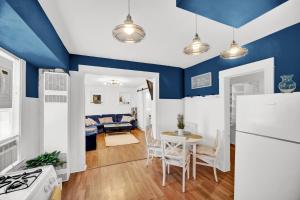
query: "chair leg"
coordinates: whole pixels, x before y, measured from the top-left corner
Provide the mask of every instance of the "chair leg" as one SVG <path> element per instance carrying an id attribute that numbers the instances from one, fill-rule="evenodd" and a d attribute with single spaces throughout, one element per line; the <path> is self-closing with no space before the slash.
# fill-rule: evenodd
<path id="1" fill-rule="evenodd" d="M 190 175 L 190 162 L 188 162 L 187 169 L 187 177 L 189 181 Z"/>
<path id="2" fill-rule="evenodd" d="M 163 177 L 162 186 L 165 186 L 166 172 L 166 165 L 164 159 L 162 162 L 163 173 Z"/>
<path id="3" fill-rule="evenodd" d="M 169 164 L 167 165 L 168 169 L 168 174 L 170 174 L 170 165 Z"/>
<path id="4" fill-rule="evenodd" d="M 216 161 L 214 161 L 213 164 L 214 177 L 216 182 L 218 182 L 217 174 L 216 167 Z"/>
<path id="5" fill-rule="evenodd" d="M 184 166 L 182 169 L 182 192 L 185 192 L 185 180 L 186 182 L 185 177 L 186 169 Z"/>
<path id="6" fill-rule="evenodd" d="M 146 166 L 148 166 L 149 162 L 150 152 L 148 148 L 147 153 L 147 157 Z"/>

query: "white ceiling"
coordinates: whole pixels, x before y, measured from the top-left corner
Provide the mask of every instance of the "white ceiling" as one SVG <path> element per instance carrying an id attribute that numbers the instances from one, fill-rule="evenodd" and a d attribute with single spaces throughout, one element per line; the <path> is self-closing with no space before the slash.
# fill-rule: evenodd
<path id="1" fill-rule="evenodd" d="M 146 37 L 141 43 L 135 44 L 124 44 L 117 41 L 112 37 L 112 29 L 117 25 L 123 22 L 127 14 L 127 0 L 39 0 L 40 3 L 67 49 L 69 53 L 83 55 L 158 64 L 185 68 L 204 61 L 216 56 L 223 50 L 227 48 L 232 38 L 232 31 L 231 27 L 203 17 L 198 15 L 198 31 L 202 40 L 210 44 L 211 48 L 208 52 L 197 57 L 184 55 L 182 51 L 184 47 L 191 42 L 194 34 L 194 14 L 183 10 L 176 7 L 176 0 L 138 0 L 132 1 L 132 15 L 134 22 L 142 26 L 146 32 Z M 300 0 L 290 0 L 269 12 L 237 30 L 237 39 L 241 39 L 242 44 L 258 39 L 300 21 Z M 278 20 L 281 23 L 273 23 Z"/>
<path id="2" fill-rule="evenodd" d="M 93 86 L 97 85 L 101 85 L 103 86 L 105 82 L 110 82 L 111 80 L 115 80 L 120 82 L 121 83 L 121 87 L 125 87 L 136 88 L 144 84 L 146 84 L 146 79 L 142 77 L 132 77 L 120 76 L 106 75 L 102 75 L 86 74 L 86 76 L 85 81 L 86 85 L 93 85 Z"/>

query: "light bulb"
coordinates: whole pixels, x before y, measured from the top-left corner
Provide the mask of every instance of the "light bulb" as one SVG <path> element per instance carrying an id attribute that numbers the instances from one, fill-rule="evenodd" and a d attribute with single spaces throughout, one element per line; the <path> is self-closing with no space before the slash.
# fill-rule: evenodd
<path id="1" fill-rule="evenodd" d="M 232 46 L 229 51 L 230 54 L 237 54 L 239 52 L 239 48 L 236 46 Z"/>
<path id="2" fill-rule="evenodd" d="M 124 32 L 128 35 L 130 35 L 134 33 L 134 28 L 130 25 L 125 25 Z"/>

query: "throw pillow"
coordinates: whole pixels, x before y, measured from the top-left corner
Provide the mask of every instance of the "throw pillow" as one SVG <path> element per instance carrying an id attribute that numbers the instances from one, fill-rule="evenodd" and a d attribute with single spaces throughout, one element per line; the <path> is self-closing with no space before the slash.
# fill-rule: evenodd
<path id="1" fill-rule="evenodd" d="M 98 124 L 94 121 L 94 120 L 90 118 L 86 118 L 85 121 L 85 126 L 90 126 Z"/>
<path id="2" fill-rule="evenodd" d="M 112 117 L 102 117 L 104 118 L 99 118 L 99 122 L 102 124 L 107 123 L 113 123 Z"/>
<path id="3" fill-rule="evenodd" d="M 133 117 L 129 116 L 127 116 L 123 115 L 121 121 L 122 122 L 129 122 L 133 120 Z"/>

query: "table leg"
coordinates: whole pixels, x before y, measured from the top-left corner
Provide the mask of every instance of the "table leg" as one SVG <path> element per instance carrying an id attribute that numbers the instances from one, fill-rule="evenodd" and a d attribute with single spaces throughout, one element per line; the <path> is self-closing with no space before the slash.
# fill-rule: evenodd
<path id="1" fill-rule="evenodd" d="M 196 179 L 196 144 L 193 144 L 193 177 L 195 181 Z"/>

